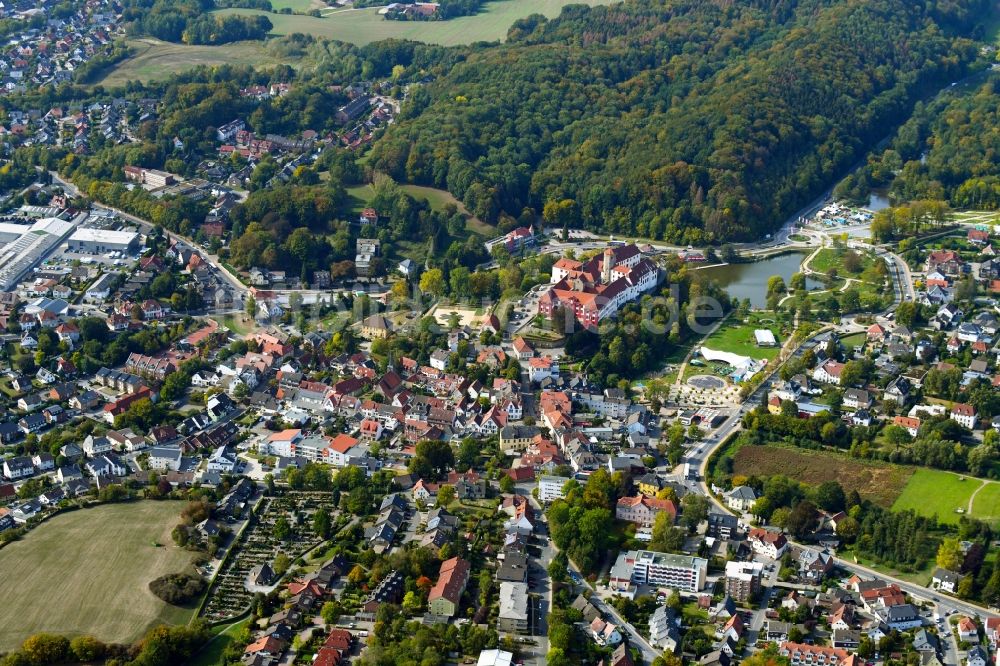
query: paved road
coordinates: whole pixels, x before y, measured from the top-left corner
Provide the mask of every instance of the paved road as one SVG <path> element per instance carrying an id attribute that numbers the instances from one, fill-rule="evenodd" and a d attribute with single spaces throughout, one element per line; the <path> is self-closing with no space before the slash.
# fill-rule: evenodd
<path id="1" fill-rule="evenodd" d="M 182 248 L 189 249 L 196 253 L 212 267 L 214 271 L 221 277 L 223 282 L 228 283 L 236 293 L 235 301 L 241 303 L 249 289 L 233 275 L 219 262 L 218 258 L 208 254 L 195 246 L 193 242 L 168 230 L 163 230 L 168 238 L 177 242 Z M 139 226 L 146 234 L 154 230 L 154 225 L 148 221 L 121 210 L 101 204 L 95 204 L 95 206 L 111 210 L 123 218 Z M 49 173 L 54 183 L 59 185 L 69 192 L 74 197 L 82 196 L 81 192 L 72 182 L 62 179 L 56 171 L 50 171 Z"/>
<path id="2" fill-rule="evenodd" d="M 997 613 L 980 605 L 946 596 L 919 585 L 886 574 L 850 560 L 846 560 L 838 557 L 835 562 L 845 570 L 868 577 L 877 577 L 892 583 L 896 583 L 901 589 L 917 599 L 938 603 L 942 609 L 983 617 L 995 617 Z M 710 498 L 716 512 L 731 513 L 710 491 L 705 476 L 708 459 L 729 435 L 739 429 L 740 423 L 739 417 L 745 410 L 753 408 L 758 402 L 757 396 L 767 385 L 766 381 L 756 392 L 745 401 L 738 412 L 727 419 L 719 429 L 717 436 L 705 440 L 689 451 L 688 461 L 693 465 L 698 463 L 700 475 L 698 490 Z M 793 546 L 808 547 L 803 544 L 788 540 Z"/>

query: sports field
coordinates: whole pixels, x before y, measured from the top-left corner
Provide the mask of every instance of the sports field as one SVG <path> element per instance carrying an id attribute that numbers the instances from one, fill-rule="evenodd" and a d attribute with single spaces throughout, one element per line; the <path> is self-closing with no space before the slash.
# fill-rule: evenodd
<path id="1" fill-rule="evenodd" d="M 484 41 L 503 40 L 514 21 L 534 13 L 540 13 L 550 17 L 556 17 L 565 5 L 573 3 L 564 0 L 500 0 L 486 3 L 482 12 L 472 16 L 460 17 L 445 21 L 388 21 L 378 14 L 378 8 L 335 10 L 319 18 L 308 16 L 265 13 L 274 26 L 272 34 L 283 35 L 297 32 L 361 45 L 389 38 L 406 39 L 449 46 Z M 220 12 L 248 14 L 264 13 L 258 10 L 226 9 Z M 599 5 L 610 4 L 608 0 L 581 0 L 577 4 Z"/>
<path id="2" fill-rule="evenodd" d="M 155 597 L 147 588 L 150 581 L 167 573 L 183 571 L 191 562 L 192 554 L 174 545 L 169 533 L 179 521 L 183 502 L 140 501 L 131 503 L 109 505 L 60 514 L 34 529 L 21 540 L 0 549 L 0 567 L 4 580 L 3 602 L 0 606 L 0 652 L 17 648 L 29 635 L 40 632 L 51 632 L 66 635 L 89 634 L 103 641 L 127 643 L 136 639 L 153 625 L 161 623 L 179 624 L 189 621 L 194 610 L 173 607 Z"/>
<path id="3" fill-rule="evenodd" d="M 957 523 L 962 515 L 966 515 L 995 523 L 1000 517 L 1000 484 L 971 477 L 966 477 L 951 472 L 918 468 L 910 479 L 902 493 L 893 505 L 894 510 L 911 509 L 922 515 L 929 516 L 936 515 L 938 520 L 945 523 Z"/>
<path id="4" fill-rule="evenodd" d="M 106 87 L 114 87 L 126 84 L 129 80 L 148 81 L 165 79 L 173 74 L 201 65 L 248 64 L 255 66 L 277 64 L 277 60 L 266 52 L 263 42 L 257 41 L 237 42 L 220 46 L 185 45 L 169 43 L 150 38 L 129 41 L 136 54 L 113 68 L 98 83 Z"/>

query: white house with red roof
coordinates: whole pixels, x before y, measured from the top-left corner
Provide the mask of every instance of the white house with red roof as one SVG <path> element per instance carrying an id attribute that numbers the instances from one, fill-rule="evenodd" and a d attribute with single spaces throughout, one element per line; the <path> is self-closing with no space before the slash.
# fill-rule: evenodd
<path id="1" fill-rule="evenodd" d="M 768 557 L 772 559 L 777 559 L 781 558 L 787 549 L 788 545 L 787 540 L 783 533 L 776 531 L 771 531 L 760 528 L 753 528 L 748 535 L 748 540 L 754 552 Z"/>
<path id="2" fill-rule="evenodd" d="M 291 457 L 294 455 L 295 445 L 304 437 L 301 429 L 287 429 L 280 432 L 274 433 L 269 436 L 264 447 L 267 450 L 261 453 L 286 457 Z"/>
<path id="3" fill-rule="evenodd" d="M 531 382 L 540 382 L 545 379 L 558 377 L 559 373 L 559 366 L 557 361 L 549 356 L 541 356 L 528 359 L 528 377 Z"/>
<path id="4" fill-rule="evenodd" d="M 347 466 L 350 458 L 354 457 L 356 450 L 360 443 L 358 439 L 342 433 L 331 439 L 328 447 L 323 452 L 323 462 L 339 467 Z"/>
<path id="5" fill-rule="evenodd" d="M 840 385 L 841 375 L 845 365 L 833 360 L 828 360 L 815 369 L 813 373 L 813 379 L 818 382 L 836 385 Z"/>
<path id="6" fill-rule="evenodd" d="M 975 429 L 977 422 L 977 412 L 975 407 L 971 405 L 962 403 L 956 403 L 952 405 L 950 413 L 950 419 L 971 430 Z"/>

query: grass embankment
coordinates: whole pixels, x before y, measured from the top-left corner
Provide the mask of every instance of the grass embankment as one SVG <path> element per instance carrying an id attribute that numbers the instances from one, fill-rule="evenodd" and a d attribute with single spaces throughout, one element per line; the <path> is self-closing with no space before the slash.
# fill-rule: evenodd
<path id="1" fill-rule="evenodd" d="M 457 199 L 446 190 L 423 186 L 407 184 L 401 184 L 400 188 L 418 200 L 426 200 L 432 210 L 439 212 L 444 210 L 448 204 L 453 204 L 466 219 L 466 229 L 471 233 L 475 233 L 491 238 L 496 232 L 495 227 L 470 214 L 463 203 Z M 349 196 L 352 200 L 350 206 L 352 211 L 358 212 L 372 201 L 374 194 L 371 184 L 363 184 L 346 188 Z"/>

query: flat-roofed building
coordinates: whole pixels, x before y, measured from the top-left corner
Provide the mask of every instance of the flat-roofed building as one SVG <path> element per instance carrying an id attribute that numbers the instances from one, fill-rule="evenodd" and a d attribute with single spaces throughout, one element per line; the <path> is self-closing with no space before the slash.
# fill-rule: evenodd
<path id="1" fill-rule="evenodd" d="M 70 237 L 68 241 L 68 249 L 72 252 L 95 254 L 117 251 L 127 253 L 131 253 L 138 249 L 139 243 L 139 234 L 134 231 L 124 231 L 90 228 L 79 228 Z"/>
<path id="2" fill-rule="evenodd" d="M 563 497 L 563 487 L 569 479 L 564 477 L 550 476 L 541 476 L 538 480 L 538 499 L 542 502 L 550 502 Z"/>
<path id="3" fill-rule="evenodd" d="M 696 592 L 704 588 L 707 571 L 707 560 L 696 557 L 645 551 L 629 551 L 620 555 L 611 571 L 610 584 L 611 588 L 626 589 L 633 584 L 663 586 L 668 587 L 684 592 Z"/>
<path id="4" fill-rule="evenodd" d="M 763 562 L 747 562 L 731 561 L 726 564 L 725 581 L 725 589 L 727 594 L 735 600 L 744 603 L 752 600 L 760 593 L 763 573 Z"/>

